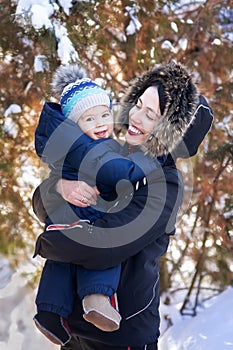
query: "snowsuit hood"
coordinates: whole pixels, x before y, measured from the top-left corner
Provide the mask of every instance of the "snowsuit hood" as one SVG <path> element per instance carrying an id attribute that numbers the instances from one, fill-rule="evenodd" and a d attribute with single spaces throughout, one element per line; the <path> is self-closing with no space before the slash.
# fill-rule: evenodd
<path id="1" fill-rule="evenodd" d="M 142 149 L 146 153 L 152 156 L 159 156 L 164 154 L 171 153 L 183 137 L 187 129 L 194 119 L 194 113 L 198 103 L 198 92 L 196 87 L 192 80 L 191 76 L 185 68 L 179 64 L 172 62 L 168 64 L 154 67 L 131 82 L 130 86 L 122 102 L 122 107 L 118 116 L 118 123 L 124 126 L 115 131 L 118 134 L 128 128 L 129 114 L 130 109 L 136 104 L 138 99 L 148 87 L 153 86 L 163 87 L 163 96 L 159 92 L 160 100 L 162 97 L 164 104 L 159 122 L 155 129 L 151 133 Z"/>

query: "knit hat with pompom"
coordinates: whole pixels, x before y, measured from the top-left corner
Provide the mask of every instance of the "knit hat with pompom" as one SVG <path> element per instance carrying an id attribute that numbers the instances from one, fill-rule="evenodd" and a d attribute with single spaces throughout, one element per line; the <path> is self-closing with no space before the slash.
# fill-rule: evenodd
<path id="1" fill-rule="evenodd" d="M 76 64 L 72 64 L 74 65 L 61 66 L 55 71 L 52 82 L 52 89 L 56 97 L 60 97 L 60 101 L 61 109 L 65 117 L 77 122 L 82 114 L 88 109 L 99 105 L 103 105 L 112 108 L 112 103 L 110 98 L 106 91 L 103 88 L 87 77 L 87 73 L 83 68 Z"/>

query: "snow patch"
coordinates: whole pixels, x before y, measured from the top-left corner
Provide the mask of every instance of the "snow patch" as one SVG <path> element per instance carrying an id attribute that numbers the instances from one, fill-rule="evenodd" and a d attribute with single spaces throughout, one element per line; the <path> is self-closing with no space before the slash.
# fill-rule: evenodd
<path id="1" fill-rule="evenodd" d="M 193 318 L 174 318 L 174 325 L 163 334 L 159 341 L 160 349 L 179 350 L 202 350 L 206 349 L 217 350 L 228 350 L 233 349 L 233 319 L 232 315 L 233 305 L 233 287 L 228 287 L 225 291 L 218 296 L 212 299 L 212 302 L 204 305 L 203 311 Z M 174 311 L 174 306 L 170 306 L 171 315 L 175 314 Z M 163 313 L 163 308 L 161 308 L 161 309 Z"/>

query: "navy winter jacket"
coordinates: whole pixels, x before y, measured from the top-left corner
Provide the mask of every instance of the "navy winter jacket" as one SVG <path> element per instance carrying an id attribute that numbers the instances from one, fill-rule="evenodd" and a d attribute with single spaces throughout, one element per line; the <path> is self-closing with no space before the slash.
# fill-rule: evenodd
<path id="1" fill-rule="evenodd" d="M 104 269 L 122 263 L 122 272 L 117 294 L 120 313 L 123 317 L 120 329 L 115 332 L 109 333 L 103 332 L 82 320 L 82 308 L 81 301 L 77 298 L 74 310 L 69 319 L 69 324 L 74 334 L 115 346 L 141 346 L 157 341 L 159 334 L 159 274 L 158 259 L 166 252 L 169 241 L 169 234 L 174 234 L 176 215 L 182 202 L 183 190 L 182 178 L 174 163 L 174 158 L 191 156 L 195 154 L 201 142 L 211 127 L 213 116 L 212 112 L 205 99 L 201 96 L 196 116 L 195 123 L 191 125 L 184 138 L 185 147 L 181 146 L 177 148 L 173 155 L 168 157 L 163 167 L 155 169 L 147 178 L 146 184 L 141 181 L 139 188 L 135 190 L 131 202 L 119 212 L 106 214 L 102 219 L 97 219 L 92 226 L 82 222 L 82 228 L 76 228 L 64 234 L 60 231 L 44 232 L 38 237 L 36 252 L 43 257 L 59 261 L 71 262 L 82 265 L 87 268 Z M 52 212 L 63 200 L 54 190 L 54 185 L 57 180 L 50 178 L 43 183 L 34 193 L 33 202 L 34 211 L 43 222 L 47 214 Z M 44 208 L 43 199 L 48 206 Z M 103 241 L 107 242 L 103 249 Z"/>

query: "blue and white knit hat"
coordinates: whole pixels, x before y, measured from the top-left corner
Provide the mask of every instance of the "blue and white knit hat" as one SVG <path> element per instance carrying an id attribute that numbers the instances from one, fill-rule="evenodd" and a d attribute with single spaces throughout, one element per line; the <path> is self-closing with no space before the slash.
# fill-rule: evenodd
<path id="1" fill-rule="evenodd" d="M 62 66 L 57 69 L 54 75 L 52 83 L 52 88 L 56 95 L 60 95 L 60 102 L 62 111 L 65 117 L 77 122 L 81 115 L 88 109 L 99 105 L 103 105 L 112 108 L 112 102 L 109 96 L 106 91 L 93 81 L 86 77 L 86 71 L 78 65 L 70 65 L 66 66 Z"/>

